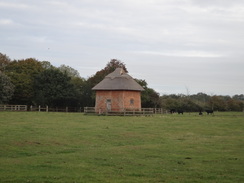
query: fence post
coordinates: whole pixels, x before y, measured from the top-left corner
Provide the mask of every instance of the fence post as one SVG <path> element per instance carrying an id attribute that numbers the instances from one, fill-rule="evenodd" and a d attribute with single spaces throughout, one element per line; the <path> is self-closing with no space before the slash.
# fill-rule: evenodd
<path id="1" fill-rule="evenodd" d="M 66 112 L 68 112 L 68 107 L 66 107 Z"/>
<path id="2" fill-rule="evenodd" d="M 39 113 L 41 110 L 41 106 L 39 104 Z"/>
<path id="3" fill-rule="evenodd" d="M 46 106 L 46 112 L 48 112 L 48 106 Z"/>

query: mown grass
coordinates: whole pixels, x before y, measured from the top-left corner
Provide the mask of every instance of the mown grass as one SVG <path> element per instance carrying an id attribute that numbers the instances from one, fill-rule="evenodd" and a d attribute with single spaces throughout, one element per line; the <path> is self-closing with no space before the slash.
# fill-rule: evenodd
<path id="1" fill-rule="evenodd" d="M 213 116 L 209 115 L 200 116 L 196 114 L 172 115 L 156 115 L 152 117 L 131 117 L 89 116 L 77 113 L 0 112 L 0 182 L 13 182 L 17 183 L 32 182 L 103 182 L 166 182 L 175 183 L 182 182 L 189 183 L 194 182 L 211 183 L 244 182 L 244 113 L 217 113 Z"/>

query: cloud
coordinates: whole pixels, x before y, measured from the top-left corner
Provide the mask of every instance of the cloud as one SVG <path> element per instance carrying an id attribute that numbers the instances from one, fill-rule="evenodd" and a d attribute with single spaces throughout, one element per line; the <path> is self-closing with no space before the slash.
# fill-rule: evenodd
<path id="1" fill-rule="evenodd" d="M 240 0 L 162 0 L 86 0 L 49 0 L 35 1 L 31 0 L 17 1 L 1 0 L 0 5 L 0 31 L 1 51 L 13 58 L 23 58 L 34 57 L 38 59 L 48 60 L 57 65 L 66 64 L 74 67 L 80 71 L 81 75 L 88 76 L 103 68 L 108 61 L 113 58 L 119 59 L 128 65 L 128 70 L 138 78 L 145 79 L 153 87 L 175 91 L 181 87 L 185 90 L 184 85 L 189 85 L 190 89 L 195 91 L 203 89 L 194 78 L 200 77 L 206 91 L 211 90 L 220 91 L 216 85 L 223 82 L 222 88 L 226 82 L 226 88 L 233 82 L 233 93 L 242 89 L 243 75 L 239 68 L 243 68 L 244 44 L 244 1 Z M 211 79 L 217 72 L 220 79 Z M 231 93 L 229 89 L 224 90 Z"/>
<path id="2" fill-rule="evenodd" d="M 5 26 L 12 25 L 15 23 L 10 19 L 0 19 L 0 25 Z"/>
<path id="3" fill-rule="evenodd" d="M 179 51 L 171 50 L 167 50 L 165 51 L 160 52 L 152 51 L 139 51 L 134 53 L 138 53 L 140 54 L 157 55 L 164 56 L 179 57 L 195 57 L 212 58 L 218 58 L 224 56 L 222 55 L 208 52 L 200 51 Z"/>
<path id="4" fill-rule="evenodd" d="M 28 5 L 23 3 L 15 3 L 6 1 L 4 2 L 0 2 L 0 8 L 16 9 L 23 10 L 31 8 L 32 7 Z"/>

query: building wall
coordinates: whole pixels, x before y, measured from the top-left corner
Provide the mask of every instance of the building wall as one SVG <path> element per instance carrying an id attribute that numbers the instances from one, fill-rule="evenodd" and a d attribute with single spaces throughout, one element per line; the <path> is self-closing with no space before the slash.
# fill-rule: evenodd
<path id="1" fill-rule="evenodd" d="M 95 103 L 96 112 L 105 112 L 110 109 L 113 111 L 122 111 L 124 108 L 129 109 L 141 109 L 141 92 L 139 91 L 96 91 L 96 105 Z"/>

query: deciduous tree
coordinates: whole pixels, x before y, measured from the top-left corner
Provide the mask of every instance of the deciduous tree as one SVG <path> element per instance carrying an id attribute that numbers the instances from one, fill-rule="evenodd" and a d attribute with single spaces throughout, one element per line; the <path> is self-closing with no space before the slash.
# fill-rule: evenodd
<path id="1" fill-rule="evenodd" d="M 156 108 L 161 107 L 160 98 L 159 92 L 158 94 L 154 89 L 148 87 L 147 85 L 148 85 L 146 81 L 141 79 L 135 79 L 136 82 L 141 85 L 144 89 L 144 91 L 142 91 L 141 96 L 141 101 L 142 107 L 146 108 L 148 107 L 152 108 Z"/>
<path id="2" fill-rule="evenodd" d="M 77 78 L 78 77 L 79 79 L 80 75 L 79 72 L 73 68 L 69 66 L 67 66 L 63 64 L 64 65 L 62 65 L 59 67 L 58 68 L 61 72 L 66 73 L 69 77 L 73 78 Z"/>
<path id="3" fill-rule="evenodd" d="M 15 90 L 11 103 L 16 104 L 24 104 L 31 105 L 33 100 L 34 95 L 34 91 L 33 84 L 35 76 L 44 70 L 44 69 L 39 61 L 33 58 L 27 58 L 29 59 L 18 60 L 17 62 L 17 60 L 10 62 L 6 68 L 5 72 L 11 79 L 11 80 L 15 87 Z"/>
<path id="4" fill-rule="evenodd" d="M 2 104 L 6 103 L 12 98 L 14 91 L 14 85 L 12 83 L 10 78 L 0 71 L 0 104 Z"/>
<path id="5" fill-rule="evenodd" d="M 35 77 L 35 81 L 34 85 L 35 91 L 35 104 L 40 105 L 48 105 L 53 107 L 62 106 L 62 107 L 67 106 L 73 106 L 75 101 L 76 101 L 76 94 L 74 86 L 71 82 L 71 78 L 66 74 L 57 69 L 47 69 Z"/>
<path id="6" fill-rule="evenodd" d="M 0 73 L 1 71 L 4 72 L 6 67 L 10 62 L 11 61 L 9 57 L 7 55 L 0 53 Z"/>

